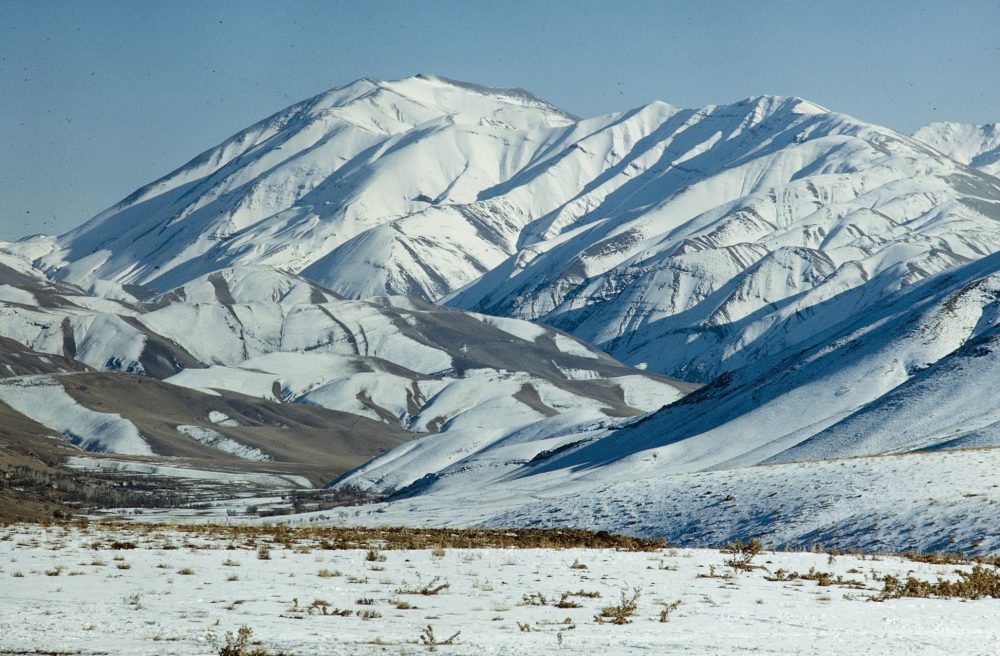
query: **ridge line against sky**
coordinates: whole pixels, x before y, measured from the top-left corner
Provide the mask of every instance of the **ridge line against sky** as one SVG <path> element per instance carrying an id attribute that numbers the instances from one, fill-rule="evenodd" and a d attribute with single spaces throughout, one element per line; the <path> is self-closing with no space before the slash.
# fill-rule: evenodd
<path id="1" fill-rule="evenodd" d="M 242 129 L 292 103 L 361 77 L 396 79 L 423 72 L 496 87 L 520 87 L 582 117 L 621 111 L 658 99 L 683 108 L 730 102 L 760 94 L 797 95 L 841 112 L 908 133 L 931 121 L 991 122 L 1000 120 L 1000 2 L 977 0 L 955 3 L 912 1 L 813 3 L 789 2 L 630 2 L 616 8 L 605 2 L 293 2 L 238 1 L 148 3 L 102 0 L 74 3 L 45 0 L 5 0 L 0 3 L 0 140 L 0 239 L 16 239 L 35 232 L 62 233 Z"/>

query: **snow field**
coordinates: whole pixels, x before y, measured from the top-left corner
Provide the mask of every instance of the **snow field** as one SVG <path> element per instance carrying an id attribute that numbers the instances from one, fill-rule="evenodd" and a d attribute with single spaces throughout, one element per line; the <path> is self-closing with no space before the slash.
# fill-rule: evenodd
<path id="1" fill-rule="evenodd" d="M 725 555 L 713 550 L 661 550 L 646 552 L 575 549 L 523 549 L 326 550 L 302 534 L 291 533 L 282 545 L 259 535 L 234 538 L 220 531 L 88 525 L 14 525 L 0 529 L 0 651 L 138 654 L 217 654 L 227 632 L 246 625 L 268 653 L 313 654 L 416 654 L 430 651 L 421 639 L 429 625 L 438 643 L 458 633 L 452 644 L 435 647 L 442 654 L 634 653 L 877 654 L 993 654 L 1000 635 L 995 622 L 1000 600 L 907 599 L 873 602 L 883 576 L 954 577 L 953 571 L 966 565 L 933 565 L 896 558 L 764 551 L 755 561 L 758 568 L 723 579 Z M 776 570 L 805 573 L 811 569 L 858 581 L 862 587 L 822 586 L 811 580 L 773 581 Z M 595 622 L 595 615 L 639 591 L 635 614 L 623 625 Z"/>

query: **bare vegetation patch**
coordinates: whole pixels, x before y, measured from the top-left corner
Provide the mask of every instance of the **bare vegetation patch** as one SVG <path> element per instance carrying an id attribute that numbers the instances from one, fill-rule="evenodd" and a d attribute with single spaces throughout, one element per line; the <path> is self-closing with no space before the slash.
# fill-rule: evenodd
<path id="1" fill-rule="evenodd" d="M 429 583 L 423 585 L 411 586 L 404 582 L 395 592 L 399 595 L 415 595 L 432 596 L 437 594 L 450 587 L 450 584 L 442 580 L 438 577 L 434 577 Z"/>
<path id="2" fill-rule="evenodd" d="M 575 529 L 462 529 L 331 527 L 274 525 L 144 524 L 126 524 L 119 522 L 105 522 L 98 527 L 109 535 L 128 535 L 128 538 L 114 538 L 112 549 L 126 550 L 138 548 L 143 541 L 152 542 L 160 549 L 174 548 L 164 536 L 182 534 L 187 548 L 202 548 L 222 542 L 229 545 L 257 544 L 258 559 L 270 559 L 272 546 L 279 545 L 292 550 L 296 547 L 326 550 L 365 550 L 370 562 L 383 562 L 381 551 L 402 550 L 431 550 L 434 557 L 443 557 L 446 549 L 611 549 L 630 552 L 651 552 L 666 548 L 666 541 Z M 585 565 L 577 561 L 574 568 L 585 569 Z M 60 524 L 43 523 L 39 526 L 51 526 Z M 106 545 L 99 543 L 97 549 Z"/>
<path id="3" fill-rule="evenodd" d="M 786 571 L 779 568 L 772 575 L 764 577 L 768 581 L 780 581 L 807 580 L 816 582 L 820 587 L 837 586 L 861 589 L 868 587 L 861 581 L 856 579 L 846 578 L 841 575 L 830 572 L 819 571 L 814 568 L 810 568 L 808 572 L 801 574 L 795 571 Z"/>
<path id="4" fill-rule="evenodd" d="M 902 580 L 887 574 L 883 579 L 883 590 L 875 599 L 881 600 L 905 597 L 933 597 L 975 599 L 990 597 L 1000 599 L 1000 572 L 997 568 L 975 565 L 968 571 L 956 570 L 957 579 L 953 580 L 938 578 L 936 583 L 910 576 Z"/>

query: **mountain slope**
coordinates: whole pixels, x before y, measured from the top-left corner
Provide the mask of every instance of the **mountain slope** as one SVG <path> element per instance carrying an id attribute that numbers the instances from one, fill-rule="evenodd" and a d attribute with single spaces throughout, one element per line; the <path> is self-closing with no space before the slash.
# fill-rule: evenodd
<path id="1" fill-rule="evenodd" d="M 0 416 L 6 426 L 23 425 L 13 436 L 1 436 L 6 444 L 28 444 L 37 449 L 50 449 L 56 444 L 74 445 L 76 457 L 85 451 L 98 454 L 101 458 L 90 461 L 98 466 L 123 467 L 122 462 L 135 462 L 155 473 L 160 465 L 184 472 L 202 470 L 278 475 L 285 486 L 318 485 L 378 454 L 413 439 L 414 435 L 396 427 L 350 414 L 312 406 L 274 403 L 231 392 L 204 393 L 129 374 L 95 372 L 71 374 L 0 378 Z"/>
<path id="2" fill-rule="evenodd" d="M 298 104 L 234 137 L 59 239 L 37 238 L 6 248 L 31 258 L 59 283 L 36 278 L 4 289 L 2 336 L 95 369 L 140 372 L 208 395 L 229 389 L 273 402 L 319 405 L 422 434 L 339 478 L 333 488 L 395 498 L 424 497 L 444 510 L 499 492 L 518 498 L 568 489 L 597 499 L 601 491 L 643 480 L 655 491 L 697 472 L 968 446 L 1000 447 L 999 417 L 989 409 L 1000 292 L 1000 180 L 990 174 L 988 131 L 937 128 L 909 137 L 794 98 L 764 96 L 694 110 L 657 102 L 619 114 L 579 120 L 527 94 L 420 76 L 393 82 L 362 80 Z M 630 368 L 570 335 L 595 345 L 624 362 L 706 385 L 697 387 Z"/>
<path id="3" fill-rule="evenodd" d="M 978 169 L 993 176 L 1000 176 L 1000 123 L 975 125 L 947 122 L 928 124 L 914 133 L 914 138 L 935 148 L 953 159 Z"/>
<path id="4" fill-rule="evenodd" d="M 827 301 L 816 317 L 841 317 L 836 323 L 816 328 L 816 336 L 796 352 L 778 354 L 718 377 L 710 384 L 656 412 L 612 426 L 592 425 L 545 454 L 531 454 L 495 476 L 484 476 L 464 463 L 443 467 L 428 476 L 399 459 L 417 447 L 410 444 L 378 458 L 342 478 L 336 485 L 384 493 L 399 491 L 400 485 L 382 486 L 385 480 L 414 482 L 404 494 L 426 494 L 439 500 L 466 494 L 462 491 L 502 484 L 527 495 L 537 489 L 573 484 L 593 489 L 607 484 L 646 479 L 657 481 L 701 470 L 746 468 L 754 465 L 968 447 L 1000 447 L 1000 416 L 989 397 L 998 378 L 1000 320 L 1000 253 L 918 282 L 882 305 L 862 315 L 852 313 L 865 289 L 850 290 Z M 517 462 L 517 449 L 476 455 L 481 460 L 501 457 Z"/>

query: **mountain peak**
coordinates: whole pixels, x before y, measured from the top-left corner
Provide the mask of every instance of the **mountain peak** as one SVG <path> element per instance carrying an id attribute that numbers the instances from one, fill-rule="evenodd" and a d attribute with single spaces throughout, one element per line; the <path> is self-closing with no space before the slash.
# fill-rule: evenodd
<path id="1" fill-rule="evenodd" d="M 761 117 L 788 112 L 794 114 L 808 115 L 829 114 L 834 112 L 818 104 L 797 96 L 767 95 L 756 95 L 747 97 L 737 102 L 725 105 L 716 105 L 712 108 L 728 108 L 745 112 L 753 112 L 756 116 Z"/>

